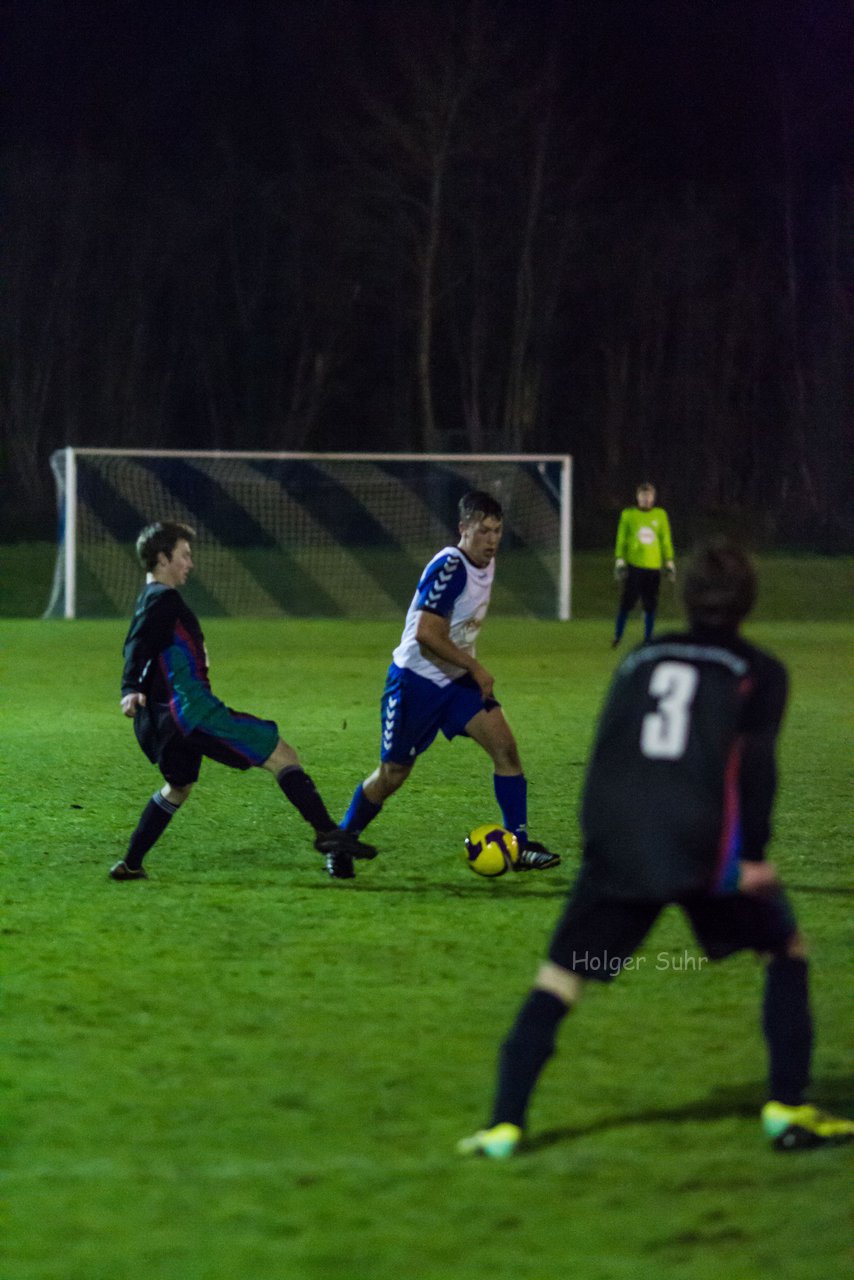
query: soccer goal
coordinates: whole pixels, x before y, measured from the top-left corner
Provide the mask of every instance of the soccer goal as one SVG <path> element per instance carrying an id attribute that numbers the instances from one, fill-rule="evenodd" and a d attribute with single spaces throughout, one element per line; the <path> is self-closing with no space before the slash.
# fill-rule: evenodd
<path id="1" fill-rule="evenodd" d="M 571 456 L 518 455 L 200 452 L 68 448 L 56 451 L 50 458 L 58 492 L 59 540 L 53 590 L 44 617 L 74 617 L 129 615 L 142 578 L 133 547 L 140 528 L 155 520 L 179 520 L 196 528 L 195 571 L 186 588 L 187 601 L 203 615 L 351 617 L 380 618 L 398 616 L 408 605 L 422 568 L 438 549 L 457 540 L 457 501 L 468 489 L 483 489 L 498 499 L 505 510 L 504 532 L 491 608 L 492 613 L 569 619 L 571 611 Z"/>

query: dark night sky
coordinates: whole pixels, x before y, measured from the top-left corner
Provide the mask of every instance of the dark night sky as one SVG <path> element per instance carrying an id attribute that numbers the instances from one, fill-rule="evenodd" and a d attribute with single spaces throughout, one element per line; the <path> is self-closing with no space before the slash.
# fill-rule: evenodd
<path id="1" fill-rule="evenodd" d="M 455 121 L 441 251 L 429 282 L 437 321 L 428 355 L 437 429 L 457 439 L 460 421 L 497 439 L 519 407 L 509 396 L 506 336 L 524 319 L 524 369 L 543 377 L 529 439 L 565 441 L 589 458 L 589 506 L 610 502 L 619 467 L 668 468 L 676 422 L 706 484 L 698 441 L 706 431 L 732 444 L 732 471 L 708 483 L 762 506 L 791 501 L 791 477 L 799 478 L 804 525 L 840 508 L 834 462 L 847 422 L 844 194 L 852 185 L 854 0 L 152 0 L 0 0 L 0 129 L 8 234 L 10 342 L 23 335 L 9 367 L 23 383 L 51 372 L 50 403 L 26 407 L 8 429 L 47 448 L 86 421 L 91 443 L 126 441 L 151 419 L 162 440 L 231 443 L 246 428 L 259 448 L 286 431 L 328 448 L 370 429 L 383 444 L 427 431 L 415 412 L 419 244 L 425 189 L 445 77 L 457 90 L 470 72 L 476 87 Z M 544 104 L 554 107 L 535 249 L 538 294 L 531 318 L 514 302 L 531 146 Z M 74 287 L 41 348 L 43 300 L 65 261 Z M 233 280 L 238 249 L 240 270 L 250 273 L 251 324 Z M 484 37 L 482 61 L 462 55 L 470 27 Z M 779 475 L 754 462 L 772 434 Z M 463 352 L 476 358 L 478 395 L 470 396 Z M 606 440 L 600 424 L 617 403 L 619 425 Z M 557 49 L 555 81 L 538 84 Z M 106 361 L 111 378 L 92 377 L 94 360 Z M 486 340 L 473 321 L 488 316 Z"/>
<path id="2" fill-rule="evenodd" d="M 12 0 L 7 3 L 3 86 L 7 102 L 4 131 L 9 141 L 61 149 L 76 147 L 163 165 L 197 162 L 224 129 L 245 157 L 274 163 L 283 119 L 311 124 L 342 67 L 359 51 L 379 77 L 384 73 L 383 36 L 390 11 L 440 15 L 443 3 L 370 3 L 365 0 L 313 0 L 308 4 L 257 0 L 153 0 Z M 659 177 L 739 178 L 773 160 L 783 116 L 788 120 L 794 144 L 810 167 L 825 178 L 841 170 L 852 134 L 852 6 L 842 0 L 540 0 L 503 4 L 485 4 L 509 27 L 548 28 L 562 22 L 567 100 L 583 85 L 618 171 Z"/>

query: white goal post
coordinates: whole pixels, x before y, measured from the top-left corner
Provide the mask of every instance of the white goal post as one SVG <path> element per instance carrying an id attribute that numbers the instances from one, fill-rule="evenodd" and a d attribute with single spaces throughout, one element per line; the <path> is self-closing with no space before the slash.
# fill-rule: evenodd
<path id="1" fill-rule="evenodd" d="M 139 530 L 154 520 L 178 520 L 196 528 L 196 569 L 185 590 L 188 601 L 202 615 L 393 618 L 406 610 L 423 566 L 444 545 L 457 542 L 457 501 L 469 489 L 483 489 L 499 500 L 505 512 L 504 530 L 491 611 L 500 614 L 570 619 L 571 611 L 572 458 L 568 455 L 294 453 L 65 448 L 51 455 L 59 508 L 58 556 L 52 593 L 44 618 L 130 615 L 142 573 L 133 548 Z"/>

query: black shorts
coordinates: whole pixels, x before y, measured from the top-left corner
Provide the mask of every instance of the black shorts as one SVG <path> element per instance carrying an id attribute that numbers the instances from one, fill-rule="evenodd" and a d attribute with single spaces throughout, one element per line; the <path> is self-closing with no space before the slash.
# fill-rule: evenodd
<path id="1" fill-rule="evenodd" d="M 160 713 L 152 715 L 147 707 L 139 709 L 134 719 L 134 729 L 140 745 L 150 760 L 157 765 L 166 782 L 175 787 L 183 787 L 195 783 L 199 776 L 202 759 L 206 757 L 232 768 L 243 770 L 261 766 L 274 750 L 279 738 L 278 726 L 272 721 L 264 720 L 247 713 L 237 712 L 222 705 L 210 719 L 208 731 L 200 727 L 183 736 L 170 719 Z"/>
<path id="2" fill-rule="evenodd" d="M 647 612 L 653 612 L 657 609 L 661 577 L 660 570 L 640 568 L 632 565 L 628 565 L 621 596 L 620 607 L 622 611 L 629 612 L 640 598 L 643 610 Z"/>
<path id="3" fill-rule="evenodd" d="M 165 743 L 156 762 L 165 781 L 176 788 L 194 784 L 198 779 L 203 758 L 209 758 L 234 769 L 245 770 L 257 766 L 255 762 L 248 759 L 227 743 L 197 729 L 185 737 L 177 734 Z"/>
<path id="4" fill-rule="evenodd" d="M 547 956 L 552 962 L 586 979 L 609 981 L 619 973 L 641 945 L 667 903 L 618 899 L 602 893 L 583 878 L 579 878 L 551 940 Z M 710 960 L 719 960 L 739 951 L 775 952 L 783 949 L 796 930 L 796 920 L 785 893 L 779 891 L 767 896 L 736 894 L 722 896 L 696 895 L 676 902 L 687 918 L 699 945 Z"/>

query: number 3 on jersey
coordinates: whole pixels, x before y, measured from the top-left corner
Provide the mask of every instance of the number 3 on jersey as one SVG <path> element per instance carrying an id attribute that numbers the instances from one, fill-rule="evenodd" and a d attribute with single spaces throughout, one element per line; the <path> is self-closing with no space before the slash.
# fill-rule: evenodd
<path id="1" fill-rule="evenodd" d="M 690 726 L 690 713 L 700 674 L 696 667 L 676 661 L 663 661 L 654 668 L 649 685 L 649 692 L 657 701 L 657 708 L 645 715 L 641 725 L 640 745 L 642 753 L 649 759 L 674 760 L 681 758 L 686 748 Z"/>

